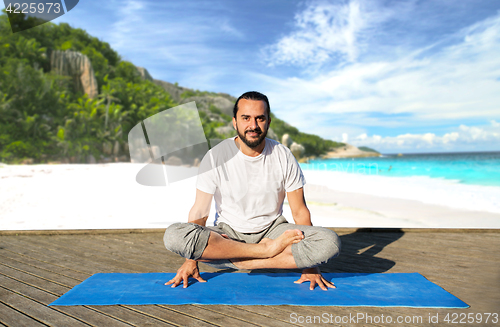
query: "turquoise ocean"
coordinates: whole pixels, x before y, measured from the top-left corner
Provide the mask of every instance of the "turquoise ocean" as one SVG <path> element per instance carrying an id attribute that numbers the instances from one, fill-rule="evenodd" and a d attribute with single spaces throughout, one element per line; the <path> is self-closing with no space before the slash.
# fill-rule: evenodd
<path id="1" fill-rule="evenodd" d="M 402 177 L 423 176 L 434 178 L 450 180 L 464 184 L 500 187 L 500 152 L 469 152 L 465 153 L 438 153 L 416 154 L 405 154 L 401 156 L 394 154 L 386 154 L 381 157 L 312 160 L 307 163 L 299 164 L 303 170 L 326 171 L 334 171 L 358 174 L 386 176 L 389 177 Z"/>

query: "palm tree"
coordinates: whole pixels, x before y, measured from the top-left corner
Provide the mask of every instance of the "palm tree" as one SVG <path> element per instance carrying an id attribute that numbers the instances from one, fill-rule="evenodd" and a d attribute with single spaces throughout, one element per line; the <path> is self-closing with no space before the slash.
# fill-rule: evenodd
<path id="1" fill-rule="evenodd" d="M 111 102 L 119 102 L 120 100 L 112 95 L 116 93 L 116 90 L 112 88 L 109 82 L 108 81 L 108 76 L 107 74 L 104 78 L 104 82 L 108 82 L 107 84 L 102 86 L 101 92 L 102 93 L 97 96 L 102 99 L 106 102 L 105 121 L 105 122 L 104 128 L 106 132 L 108 128 L 109 110 L 109 109 Z"/>

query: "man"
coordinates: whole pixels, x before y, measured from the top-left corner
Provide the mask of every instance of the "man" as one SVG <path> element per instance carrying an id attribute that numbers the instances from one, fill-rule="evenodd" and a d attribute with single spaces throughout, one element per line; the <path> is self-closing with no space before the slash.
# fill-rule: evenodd
<path id="1" fill-rule="evenodd" d="M 186 258 L 184 264 L 179 268 L 175 277 L 165 284 L 176 288 L 183 281 L 183 288 L 187 287 L 189 276 L 201 282 L 206 282 L 199 275 L 198 260 L 218 268 L 251 269 L 276 268 L 287 269 L 303 269 L 301 278 L 295 283 L 309 281 L 311 291 L 317 283 L 323 290 L 336 287 L 323 278 L 317 266 L 338 255 L 340 248 L 340 241 L 336 233 L 328 229 L 312 226 L 310 214 L 305 202 L 303 188 L 305 180 L 300 167 L 288 148 L 266 137 L 271 122 L 269 101 L 265 95 L 257 92 L 247 92 L 238 98 L 233 109 L 233 125 L 237 132 L 236 137 L 225 140 L 209 151 L 202 161 L 198 177 L 195 203 L 189 213 L 188 223 L 176 223 L 167 228 L 164 238 L 166 248 Z M 215 197 L 217 216 L 215 227 L 205 227 L 213 197 Z M 295 224 L 289 224 L 282 215 L 282 208 L 286 192 Z"/>

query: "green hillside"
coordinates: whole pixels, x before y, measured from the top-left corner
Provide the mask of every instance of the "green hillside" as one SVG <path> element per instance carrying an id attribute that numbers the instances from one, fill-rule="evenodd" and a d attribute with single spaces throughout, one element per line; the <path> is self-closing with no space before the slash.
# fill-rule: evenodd
<path id="1" fill-rule="evenodd" d="M 1 14 L 0 19 L 0 161 L 8 163 L 18 163 L 29 157 L 36 163 L 55 161 L 66 162 L 87 162 L 91 156 L 98 161 L 109 161 L 113 160 L 128 161 L 127 135 L 131 128 L 140 121 L 161 111 L 185 102 L 218 96 L 234 102 L 234 98 L 226 94 L 197 91 L 176 86 L 170 93 L 156 81 L 145 79 L 132 63 L 122 60 L 119 54 L 106 43 L 91 36 L 83 30 L 74 28 L 64 23 L 59 24 L 47 23 L 13 35 L 6 14 Z M 57 50 L 67 50 L 76 51 L 88 57 L 91 63 L 97 83 L 97 97 L 91 99 L 79 89 L 73 78 L 56 74 L 51 68 L 51 53 Z M 324 140 L 317 136 L 301 133 L 295 128 L 273 116 L 272 127 L 279 139 L 284 133 L 289 133 L 295 141 L 304 145 L 307 156 L 319 155 L 341 144 L 331 141 Z M 215 106 L 211 105 L 199 112 L 207 138 L 224 138 L 215 130 L 231 121 L 232 117 Z M 174 94 L 179 91 L 180 97 Z"/>
<path id="2" fill-rule="evenodd" d="M 374 149 L 370 148 L 366 146 L 362 146 L 358 147 L 358 148 L 363 151 L 369 152 L 380 153 Z"/>

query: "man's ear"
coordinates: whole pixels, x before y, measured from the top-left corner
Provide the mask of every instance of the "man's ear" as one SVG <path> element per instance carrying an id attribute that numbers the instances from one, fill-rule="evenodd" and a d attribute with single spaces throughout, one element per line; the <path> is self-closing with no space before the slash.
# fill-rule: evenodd
<path id="1" fill-rule="evenodd" d="M 233 116 L 232 123 L 233 121 L 233 127 L 236 131 L 236 120 Z"/>

